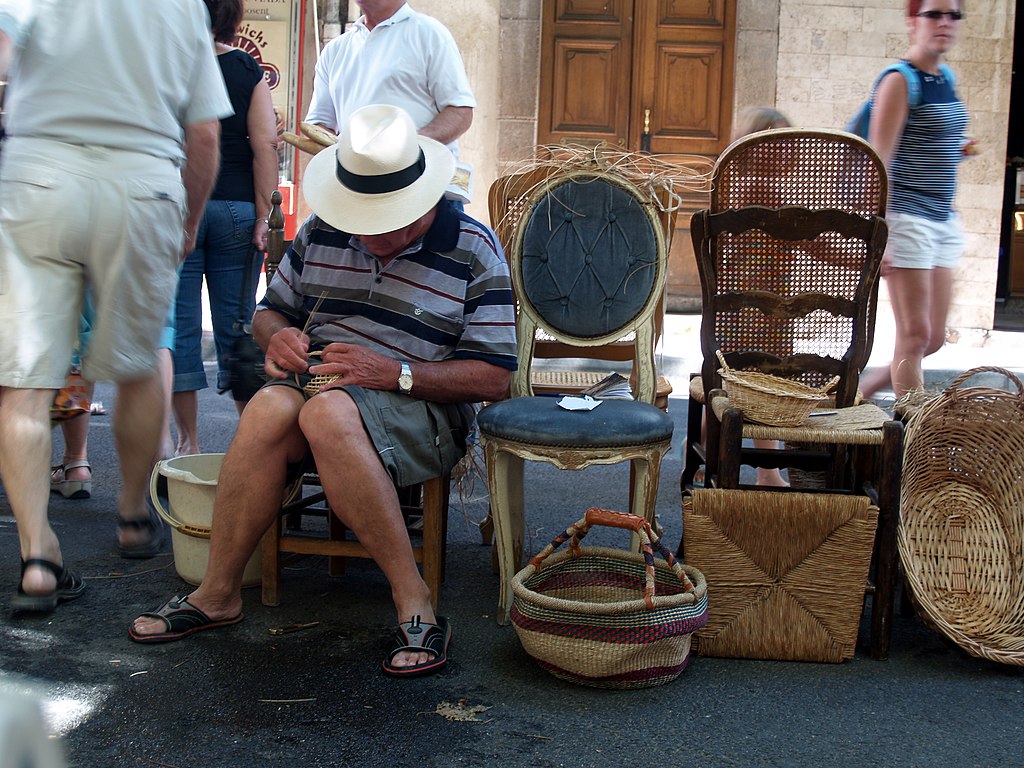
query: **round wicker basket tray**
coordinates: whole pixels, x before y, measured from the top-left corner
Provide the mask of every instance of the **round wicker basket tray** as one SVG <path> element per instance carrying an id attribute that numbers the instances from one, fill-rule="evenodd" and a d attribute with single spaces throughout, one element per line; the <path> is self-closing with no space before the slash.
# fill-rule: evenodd
<path id="1" fill-rule="evenodd" d="M 1006 664 L 1024 666 L 1024 484 L 1024 386 L 1017 375 L 1000 368 L 975 368 L 957 377 L 946 390 L 926 404 L 911 418 L 906 434 L 898 545 L 910 592 L 923 619 L 971 655 Z M 1017 391 L 1013 392 L 986 386 L 963 386 L 971 376 L 984 372 L 1002 373 Z"/>
<path id="2" fill-rule="evenodd" d="M 747 420 L 771 426 L 792 427 L 802 425 L 828 393 L 839 381 L 839 377 L 835 377 L 820 388 L 814 388 L 795 381 L 755 371 L 736 371 L 729 367 L 719 350 L 717 355 L 722 367 L 718 371 L 730 404 L 740 409 Z"/>

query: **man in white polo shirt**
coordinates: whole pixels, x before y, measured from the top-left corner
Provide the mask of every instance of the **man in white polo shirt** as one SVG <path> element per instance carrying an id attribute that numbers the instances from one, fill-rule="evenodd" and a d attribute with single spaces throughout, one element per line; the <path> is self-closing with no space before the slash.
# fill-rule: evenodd
<path id="1" fill-rule="evenodd" d="M 13 610 L 47 612 L 82 593 L 85 583 L 65 566 L 60 544 L 48 520 L 50 436 L 49 407 L 56 389 L 63 385 L 87 287 L 95 302 L 93 337 L 82 363 L 86 379 L 116 381 L 118 394 L 113 424 L 122 473 L 122 490 L 118 505 L 118 547 L 126 557 L 153 555 L 161 527 L 145 505 L 148 478 L 164 418 L 163 385 L 158 375 L 156 349 L 176 287 L 178 262 L 192 245 L 219 163 L 219 119 L 232 111 L 214 55 L 207 13 L 201 0 L 164 0 L 154 3 L 131 0 L 0 0 L 0 75 L 9 75 L 5 101 L 6 136 L 0 156 L 0 349 L 0 473 L 18 525 L 22 563 L 21 582 L 10 603 Z"/>
<path id="2" fill-rule="evenodd" d="M 370 104 L 386 104 L 399 107 L 409 113 L 421 134 L 448 146 L 458 161 L 457 139 L 469 129 L 476 104 L 459 50 L 450 32 L 436 19 L 415 11 L 403 0 L 356 0 L 363 13 L 344 34 L 328 43 L 320 54 L 315 70 L 313 95 L 305 121 L 321 125 L 336 133 L 354 111 Z M 468 174 L 459 185 L 459 191 L 449 188 L 450 196 L 468 203 Z"/>

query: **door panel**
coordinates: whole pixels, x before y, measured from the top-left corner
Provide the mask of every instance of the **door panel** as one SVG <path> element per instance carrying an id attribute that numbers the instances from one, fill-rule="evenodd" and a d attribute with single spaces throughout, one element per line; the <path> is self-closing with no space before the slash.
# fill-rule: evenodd
<path id="1" fill-rule="evenodd" d="M 614 146 L 625 146 L 628 138 L 632 44 L 632 0 L 546 0 L 542 25 L 541 98 L 538 110 L 538 144 L 578 143 L 590 144 L 605 142 Z"/>
<path id="2" fill-rule="evenodd" d="M 715 156 L 725 148 L 731 131 L 735 24 L 735 3 L 722 0 L 659 0 L 655 2 L 637 2 L 633 88 L 632 129 L 642 133 L 645 116 L 649 115 L 651 151 L 657 153 L 688 153 Z"/>
<path id="3" fill-rule="evenodd" d="M 616 40 L 554 40 L 551 133 L 561 137 L 584 136 L 591 140 L 605 140 L 612 144 L 623 143 L 629 114 L 620 107 L 627 95 L 619 92 L 624 84 L 620 76 L 623 68 L 622 45 Z"/>
<path id="4" fill-rule="evenodd" d="M 646 150 L 664 155 L 699 155 L 713 159 L 728 145 L 732 124 L 736 0 L 543 0 L 540 99 L 538 110 L 538 144 L 604 144 L 630 151 Z M 706 195 L 686 192 L 678 214 L 670 258 L 668 307 L 677 311 L 699 311 L 700 287 L 690 239 L 689 224 L 691 213 L 707 205 Z"/>

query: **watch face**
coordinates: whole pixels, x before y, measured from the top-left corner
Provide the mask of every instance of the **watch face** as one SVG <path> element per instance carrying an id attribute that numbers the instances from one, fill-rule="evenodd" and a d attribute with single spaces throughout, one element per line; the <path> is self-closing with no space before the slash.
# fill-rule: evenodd
<path id="1" fill-rule="evenodd" d="M 408 365 L 403 363 L 401 369 L 401 373 L 398 379 L 398 385 L 401 391 L 407 392 L 411 391 L 413 384 L 411 370 Z"/>

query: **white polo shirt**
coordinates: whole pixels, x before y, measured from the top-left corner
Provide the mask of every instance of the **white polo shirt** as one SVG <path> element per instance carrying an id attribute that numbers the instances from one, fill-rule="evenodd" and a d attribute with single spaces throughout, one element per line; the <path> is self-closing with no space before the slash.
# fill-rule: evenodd
<path id="1" fill-rule="evenodd" d="M 351 113 L 362 106 L 379 103 L 405 108 L 419 129 L 428 124 L 446 107 L 475 107 L 476 103 L 459 50 L 450 32 L 436 19 L 414 11 L 406 3 L 390 18 L 369 30 L 361 18 L 341 36 L 331 41 L 322 51 L 315 68 L 313 97 L 305 121 L 325 125 L 337 132 Z M 457 144 L 449 145 L 457 158 Z"/>

